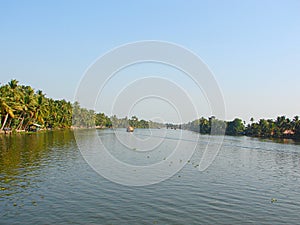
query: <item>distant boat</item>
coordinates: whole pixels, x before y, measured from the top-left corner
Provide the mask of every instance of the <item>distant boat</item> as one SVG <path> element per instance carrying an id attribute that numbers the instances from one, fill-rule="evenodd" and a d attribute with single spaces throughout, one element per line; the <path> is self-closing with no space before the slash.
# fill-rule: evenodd
<path id="1" fill-rule="evenodd" d="M 131 126 L 128 126 L 127 128 L 127 132 L 133 132 L 134 130 L 135 129 Z"/>

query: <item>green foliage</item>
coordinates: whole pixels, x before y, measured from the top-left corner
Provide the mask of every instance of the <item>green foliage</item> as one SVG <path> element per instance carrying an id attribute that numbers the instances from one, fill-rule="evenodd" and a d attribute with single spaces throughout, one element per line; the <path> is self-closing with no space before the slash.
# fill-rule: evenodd
<path id="1" fill-rule="evenodd" d="M 125 128 L 130 125 L 136 128 L 161 128 L 164 124 L 143 120 L 139 120 L 136 116 L 132 116 L 130 120 L 127 117 L 119 119 L 115 115 L 110 118 L 103 113 L 96 113 L 92 110 L 81 108 L 78 102 L 72 104 L 64 100 L 55 100 L 46 97 L 44 93 L 39 89 L 36 93 L 31 86 L 19 85 L 18 81 L 13 79 L 5 85 L 0 86 L 0 130 L 6 129 L 15 130 L 27 130 L 32 123 L 37 123 L 41 125 L 45 128 L 67 128 L 72 126 L 77 127 L 97 127 L 104 128 L 106 127 Z M 291 138 L 300 139 L 300 121 L 297 115 L 292 120 L 283 116 L 278 116 L 276 120 L 268 119 L 269 120 L 261 119 L 255 123 L 253 118 L 249 119 L 251 123 L 245 126 L 241 119 L 236 118 L 232 121 L 227 122 L 211 117 L 208 119 L 202 117 L 186 124 L 176 125 L 168 123 L 164 125 L 168 128 L 177 129 L 185 129 L 205 134 L 223 134 L 226 128 L 226 135 L 244 135 L 257 137 L 278 138 Z"/>
<path id="2" fill-rule="evenodd" d="M 236 118 L 236 119 L 232 120 L 234 121 L 227 122 L 227 126 L 226 133 L 228 135 L 235 135 L 233 136 L 239 135 L 243 135 L 245 130 L 245 127 L 241 119 Z"/>
<path id="3" fill-rule="evenodd" d="M 226 130 L 226 122 L 221 120 L 216 119 L 213 115 L 213 117 L 210 117 L 209 120 L 210 130 L 210 134 L 215 135 L 221 135 L 225 134 Z"/>
<path id="4" fill-rule="evenodd" d="M 261 119 L 255 123 L 253 118 L 249 119 L 251 123 L 245 127 L 245 123 L 241 119 L 237 118 L 232 121 L 227 122 L 219 120 L 214 117 L 210 117 L 209 119 L 203 118 L 203 117 L 199 119 L 179 126 L 183 129 L 199 132 L 202 134 L 223 134 L 222 131 L 226 130 L 225 134 L 235 136 L 240 135 L 244 135 L 256 137 L 271 138 L 287 138 L 300 139 L 300 121 L 298 116 L 295 116 L 293 120 L 288 119 L 284 116 L 279 116 L 276 120 L 268 119 Z M 214 128 L 212 131 L 212 127 Z"/>
<path id="5" fill-rule="evenodd" d="M 78 102 L 72 104 L 64 100 L 55 100 L 46 97 L 44 93 L 39 89 L 36 93 L 32 87 L 23 85 L 19 85 L 17 80 L 11 80 L 8 84 L 0 86 L 0 111 L 1 123 L 0 129 L 21 130 L 27 130 L 30 124 L 35 123 L 39 124 L 45 128 L 68 128 L 72 126 L 83 127 L 92 127 L 96 125 L 103 127 L 111 126 L 110 119 L 103 114 L 97 114 L 92 110 L 81 108 Z"/>
<path id="6" fill-rule="evenodd" d="M 295 116 L 292 123 L 293 128 L 295 132 L 295 138 L 300 139 L 300 121 L 298 116 Z"/>
<path id="7" fill-rule="evenodd" d="M 284 116 L 278 116 L 276 120 L 268 119 L 269 120 L 261 119 L 256 123 L 253 123 L 248 125 L 245 131 L 246 135 L 251 136 L 257 137 L 278 138 L 292 138 L 299 139 L 300 137 L 300 132 L 299 128 L 300 126 L 299 117 L 297 116 L 296 115 L 292 121 Z"/>
<path id="8" fill-rule="evenodd" d="M 149 128 L 151 123 L 156 125 L 157 124 L 150 121 L 151 122 L 141 119 L 143 120 L 139 120 L 136 116 L 132 116 L 131 119 L 126 118 L 128 117 L 118 119 L 115 115 L 110 118 L 112 126 L 115 128 L 125 128 L 129 126 L 131 126 L 135 128 Z"/>
<path id="9" fill-rule="evenodd" d="M 169 123 L 166 123 L 165 125 L 167 129 L 177 129 L 181 128 L 180 125 L 173 124 Z"/>
<path id="10" fill-rule="evenodd" d="M 112 126 L 112 122 L 111 122 L 110 118 L 103 113 L 97 113 L 95 116 L 95 125 L 101 128 L 110 127 Z"/>
<path id="11" fill-rule="evenodd" d="M 117 128 L 127 128 L 129 125 L 128 119 L 127 117 L 123 118 L 120 118 L 120 119 L 116 117 L 118 116 L 114 115 L 110 118 L 112 125 L 112 127 Z"/>
<path id="12" fill-rule="evenodd" d="M 211 125 L 209 121 L 210 120 L 208 120 L 203 117 L 201 119 L 200 117 L 199 124 L 200 133 L 202 134 L 206 134 L 210 133 L 211 129 Z"/>
<path id="13" fill-rule="evenodd" d="M 200 119 L 196 120 L 193 121 L 186 124 L 181 125 L 181 128 L 201 133 L 202 134 L 211 134 L 215 135 L 224 134 L 226 127 L 226 122 L 217 119 L 213 116 L 208 119 L 201 117 Z"/>

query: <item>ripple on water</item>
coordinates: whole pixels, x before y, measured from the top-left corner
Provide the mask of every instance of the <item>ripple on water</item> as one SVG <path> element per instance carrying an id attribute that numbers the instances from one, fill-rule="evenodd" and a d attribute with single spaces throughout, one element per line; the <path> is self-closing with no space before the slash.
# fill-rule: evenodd
<path id="1" fill-rule="evenodd" d="M 116 184 L 105 179 L 92 170 L 82 158 L 77 148 L 72 131 L 64 132 L 59 131 L 46 134 L 15 137 L 9 145 L 5 147 L 2 140 L 0 148 L 0 187 L 0 207 L 1 223 L 8 224 L 18 223 L 23 224 L 73 224 L 201 224 L 299 224 L 300 195 L 299 191 L 300 183 L 300 145 L 263 142 L 256 139 L 241 137 L 226 137 L 222 148 L 213 164 L 205 171 L 199 172 L 196 166 L 199 162 L 205 146 L 209 140 L 207 135 L 199 138 L 200 145 L 190 162 L 177 174 L 168 180 L 155 185 L 143 187 L 129 187 Z M 117 138 L 113 134 L 106 131 L 99 131 L 102 138 Z M 195 133 L 186 132 L 184 137 L 185 141 L 195 140 Z M 169 141 L 176 141 L 176 137 L 169 133 Z M 89 138 L 89 132 L 83 132 L 83 138 Z M 119 154 L 123 152 L 116 149 L 115 153 Z M 141 135 L 149 135 L 141 130 Z M 155 135 L 159 137 L 159 133 L 155 130 Z"/>

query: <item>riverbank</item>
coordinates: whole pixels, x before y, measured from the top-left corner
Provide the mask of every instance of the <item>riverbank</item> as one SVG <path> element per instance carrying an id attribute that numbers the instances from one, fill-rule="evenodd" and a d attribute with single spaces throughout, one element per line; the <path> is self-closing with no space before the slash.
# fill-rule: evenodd
<path id="1" fill-rule="evenodd" d="M 111 127 L 96 126 L 88 128 L 86 127 L 77 127 L 71 126 L 73 127 L 65 128 L 53 128 L 43 129 L 43 128 L 38 131 L 33 132 L 33 131 L 18 130 L 10 131 L 0 131 L 0 135 L 16 135 L 21 134 L 25 135 L 43 133 L 52 131 L 75 130 L 80 130 L 99 129 L 101 130 L 106 129 L 110 129 Z M 226 134 L 225 136 L 234 137 L 243 136 L 248 137 L 262 141 L 269 141 L 277 143 L 290 144 L 300 143 L 300 139 L 291 136 L 289 137 L 265 137 L 253 136 L 244 134 L 240 135 L 230 135 Z M 211 135 L 209 134 L 201 134 L 204 135 Z M 190 130 L 190 131 L 195 132 L 195 131 Z M 142 129 L 146 129 L 144 128 L 139 128 Z"/>
<path id="2" fill-rule="evenodd" d="M 73 129 L 71 128 L 42 128 L 36 131 L 19 130 L 11 130 L 7 131 L 3 130 L 0 130 L 0 134 L 5 135 L 23 134 L 29 134 L 45 132 L 52 131 L 60 130 L 64 130 Z"/>
<path id="3" fill-rule="evenodd" d="M 17 130 L 11 130 L 7 131 L 3 130 L 0 130 L 0 135 L 6 135 L 23 134 L 29 134 L 45 132 L 51 131 L 68 130 L 77 130 L 94 129 L 109 129 L 109 127 L 98 126 L 92 127 L 86 128 L 88 127 L 75 127 L 71 126 L 73 127 L 63 128 L 44 128 L 37 130 L 39 131 L 35 131 Z"/>

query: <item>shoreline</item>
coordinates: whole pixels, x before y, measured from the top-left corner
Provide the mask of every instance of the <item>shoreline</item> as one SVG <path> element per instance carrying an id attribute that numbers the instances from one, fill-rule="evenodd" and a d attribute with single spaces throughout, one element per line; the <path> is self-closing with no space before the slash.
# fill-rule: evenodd
<path id="1" fill-rule="evenodd" d="M 77 130 L 94 129 L 109 129 L 109 127 L 96 126 L 92 127 L 75 127 L 71 126 L 73 127 L 57 128 L 44 128 L 37 130 L 39 131 L 35 131 L 17 130 L 10 130 L 8 131 L 0 130 L 0 135 L 8 135 L 25 134 L 30 134 L 44 132 L 52 131 L 67 130 Z"/>
<path id="2" fill-rule="evenodd" d="M 73 127 L 63 128 L 47 128 L 41 129 L 37 131 L 33 131 L 19 130 L 8 131 L 0 130 L 0 135 L 15 135 L 22 134 L 26 135 L 38 133 L 43 133 L 51 131 L 75 130 L 79 130 L 98 129 L 102 129 L 102 130 L 106 129 L 110 129 L 112 127 L 104 127 L 100 126 L 90 127 L 89 128 L 85 127 L 75 127 L 71 126 Z M 223 136 L 236 137 L 247 137 L 259 139 L 260 141 L 267 140 L 274 142 L 279 141 L 285 144 L 289 144 L 290 141 L 293 141 L 297 143 L 300 143 L 300 139 L 299 138 L 287 137 L 264 137 L 245 135 L 225 135 Z M 204 135 L 211 135 L 209 134 L 201 134 Z M 196 131 L 186 130 L 189 131 L 194 132 Z M 139 128 L 142 129 L 147 129 L 145 128 Z"/>

